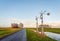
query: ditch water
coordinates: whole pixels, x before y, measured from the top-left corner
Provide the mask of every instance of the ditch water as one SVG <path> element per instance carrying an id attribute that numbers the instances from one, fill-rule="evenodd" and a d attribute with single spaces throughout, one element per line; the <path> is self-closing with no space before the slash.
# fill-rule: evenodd
<path id="1" fill-rule="evenodd" d="M 58 41 L 60 41 L 60 34 L 49 32 L 44 32 L 46 35 L 47 36 Z"/>

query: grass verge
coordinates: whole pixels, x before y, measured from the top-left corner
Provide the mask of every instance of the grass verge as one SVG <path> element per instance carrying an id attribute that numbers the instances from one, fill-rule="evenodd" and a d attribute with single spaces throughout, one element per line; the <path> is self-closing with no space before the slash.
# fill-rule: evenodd
<path id="1" fill-rule="evenodd" d="M 50 38 L 46 36 L 45 38 L 41 38 L 38 34 L 28 29 L 26 29 L 27 37 L 27 41 L 57 41 L 55 40 Z"/>

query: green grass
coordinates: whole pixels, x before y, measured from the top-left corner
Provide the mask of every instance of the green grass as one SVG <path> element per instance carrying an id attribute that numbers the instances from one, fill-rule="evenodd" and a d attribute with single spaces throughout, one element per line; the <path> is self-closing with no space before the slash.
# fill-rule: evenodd
<path id="1" fill-rule="evenodd" d="M 59 33 L 60 35 L 60 28 L 44 28 L 44 31 L 47 32 Z M 39 28 L 39 31 L 41 31 L 41 28 Z"/>
<path id="2" fill-rule="evenodd" d="M 5 30 L 0 30 L 0 35 L 4 35 L 7 31 Z"/>
<path id="3" fill-rule="evenodd" d="M 44 28 L 44 32 L 51 32 L 60 34 L 60 28 Z M 31 29 L 36 30 L 36 28 L 28 28 Z M 39 28 L 38 29 L 41 33 L 41 28 Z"/>
<path id="4" fill-rule="evenodd" d="M 40 35 L 39 35 L 35 32 L 32 31 L 28 29 L 26 30 L 27 36 L 27 41 L 57 41 L 55 40 L 54 40 L 46 36 L 45 38 L 41 38 Z"/>
<path id="5" fill-rule="evenodd" d="M 17 30 L 22 30 L 19 28 L 0 28 L 0 38 L 2 38 L 13 33 L 19 31 Z"/>

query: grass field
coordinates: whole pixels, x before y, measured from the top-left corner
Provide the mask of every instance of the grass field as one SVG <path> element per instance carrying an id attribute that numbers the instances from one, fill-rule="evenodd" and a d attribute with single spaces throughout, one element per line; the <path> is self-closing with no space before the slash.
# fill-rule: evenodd
<path id="1" fill-rule="evenodd" d="M 44 28 L 45 33 L 46 32 L 50 32 L 59 33 L 60 35 L 60 28 Z M 41 31 L 41 28 L 39 28 L 39 31 Z"/>
<path id="2" fill-rule="evenodd" d="M 60 28 L 44 28 L 44 31 L 47 32 L 59 33 L 60 35 Z M 31 29 L 36 30 L 36 28 L 28 28 Z M 38 29 L 41 33 L 41 28 L 39 28 Z"/>
<path id="3" fill-rule="evenodd" d="M 15 32 L 22 29 L 18 28 L 0 28 L 0 38 L 2 38 L 6 36 Z"/>
<path id="4" fill-rule="evenodd" d="M 26 30 L 27 36 L 27 41 L 57 41 L 55 40 L 54 40 L 46 36 L 45 38 L 41 38 L 40 35 L 39 35 L 36 33 L 28 29 Z"/>

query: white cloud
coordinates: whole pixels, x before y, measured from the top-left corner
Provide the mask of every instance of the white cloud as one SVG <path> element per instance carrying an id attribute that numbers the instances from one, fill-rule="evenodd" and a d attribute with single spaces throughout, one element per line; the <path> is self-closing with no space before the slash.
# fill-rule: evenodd
<path id="1" fill-rule="evenodd" d="M 5 18 L 1 17 L 3 18 L 0 17 L 0 26 L 4 27 L 8 27 L 11 26 L 11 23 L 19 23 L 21 21 L 19 19 L 15 18 Z"/>
<path id="2" fill-rule="evenodd" d="M 35 21 L 33 20 L 23 20 L 22 23 L 23 23 L 25 27 L 35 27 Z"/>
<path id="3" fill-rule="evenodd" d="M 56 29 L 56 27 L 59 28 L 60 28 L 60 21 L 54 21 L 53 22 L 49 22 L 45 23 L 48 24 L 54 28 L 55 27 Z"/>
<path id="4" fill-rule="evenodd" d="M 35 27 L 35 21 L 33 20 L 21 20 L 17 18 L 10 18 L 12 17 L 8 18 L 1 18 L 0 16 L 0 26 L 4 27 L 8 27 L 11 26 L 11 23 L 18 23 L 18 25 L 21 21 L 24 25 L 24 27 Z"/>
<path id="5" fill-rule="evenodd" d="M 11 26 L 11 23 L 18 23 L 18 25 L 21 21 L 24 25 L 24 27 L 36 27 L 36 21 L 34 20 L 21 20 L 17 18 L 11 18 L 13 17 L 7 18 L 0 17 L 0 26 L 2 26 L 6 27 Z M 44 22 L 44 24 L 48 24 L 52 26 L 52 27 L 56 26 L 54 27 L 60 27 L 60 21 L 55 21 L 51 22 Z M 40 20 L 39 23 L 40 25 Z"/>

